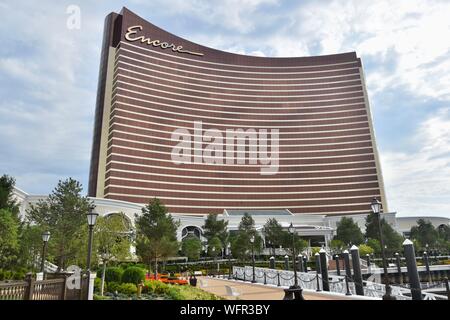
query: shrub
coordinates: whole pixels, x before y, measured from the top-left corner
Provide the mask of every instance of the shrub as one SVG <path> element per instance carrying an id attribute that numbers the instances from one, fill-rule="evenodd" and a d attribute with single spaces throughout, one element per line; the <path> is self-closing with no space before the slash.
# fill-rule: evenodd
<path id="1" fill-rule="evenodd" d="M 133 283 L 122 283 L 119 287 L 117 291 L 120 293 L 128 295 L 132 295 L 137 293 L 137 286 Z"/>
<path id="2" fill-rule="evenodd" d="M 113 293 L 116 291 L 119 291 L 120 283 L 116 282 L 108 282 L 108 292 Z"/>
<path id="3" fill-rule="evenodd" d="M 197 288 L 189 286 L 181 286 L 177 285 L 165 284 L 159 281 L 149 280 L 144 282 L 144 286 L 143 293 L 146 293 L 160 295 L 165 295 L 171 299 L 176 300 L 219 300 L 223 298 L 221 298 L 215 295 Z"/>
<path id="4" fill-rule="evenodd" d="M 366 255 L 374 253 L 374 249 L 371 247 L 367 245 L 363 244 L 362 243 L 359 247 L 359 252 L 361 257 L 365 258 Z"/>
<path id="5" fill-rule="evenodd" d="M 140 283 L 141 281 L 145 280 L 145 270 L 141 268 L 137 267 L 129 267 L 123 272 L 122 277 L 121 279 L 122 283 L 132 283 L 136 285 Z"/>
<path id="6" fill-rule="evenodd" d="M 116 267 L 110 267 L 105 269 L 105 281 L 108 282 L 116 282 L 120 283 L 121 281 L 122 275 L 124 271 L 120 268 Z"/>

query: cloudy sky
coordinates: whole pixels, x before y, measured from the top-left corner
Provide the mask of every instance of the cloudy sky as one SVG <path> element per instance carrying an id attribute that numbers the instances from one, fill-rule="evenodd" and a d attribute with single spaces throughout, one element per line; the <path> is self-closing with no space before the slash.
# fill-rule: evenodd
<path id="1" fill-rule="evenodd" d="M 303 56 L 355 51 L 363 60 L 390 210 L 402 215 L 429 215 L 450 216 L 450 1 L 416 0 L 376 1 L 370 0 L 340 1 L 222 0 L 214 1 L 164 0 L 100 1 L 0 0 L 0 137 L 0 174 L 7 173 L 16 177 L 18 187 L 30 193 L 48 194 L 60 179 L 70 176 L 80 180 L 87 190 L 88 174 L 100 51 L 104 16 L 113 11 L 119 12 L 123 5 L 167 31 L 204 45 L 237 53 L 270 56 Z M 80 29 L 67 29 L 67 7 L 77 5 L 81 11 Z"/>

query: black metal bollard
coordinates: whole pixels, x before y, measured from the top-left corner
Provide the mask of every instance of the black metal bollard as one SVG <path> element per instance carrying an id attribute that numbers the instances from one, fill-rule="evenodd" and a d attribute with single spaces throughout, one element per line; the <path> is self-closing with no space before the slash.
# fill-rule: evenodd
<path id="1" fill-rule="evenodd" d="M 280 279 L 280 274 L 278 271 L 277 276 L 277 286 L 281 286 Z"/>
<path id="2" fill-rule="evenodd" d="M 321 254 L 317 253 L 315 254 L 316 270 L 316 290 L 317 292 L 321 291 L 320 286 L 319 279 L 319 275 L 321 270 L 320 255 Z"/>
<path id="3" fill-rule="evenodd" d="M 269 268 L 271 269 L 275 269 L 275 257 L 271 256 L 269 260 Z"/>
<path id="4" fill-rule="evenodd" d="M 369 274 L 372 273 L 371 270 L 371 263 L 370 254 L 366 254 L 367 266 L 368 270 L 367 271 Z"/>
<path id="5" fill-rule="evenodd" d="M 297 269 L 298 272 L 303 272 L 303 270 L 302 255 L 300 254 L 296 257 L 296 261 L 295 265 Z"/>
<path id="6" fill-rule="evenodd" d="M 284 260 L 284 268 L 285 270 L 289 270 L 289 259 L 288 255 L 285 255 Z"/>
<path id="7" fill-rule="evenodd" d="M 307 256 L 303 256 L 304 272 L 308 272 L 308 268 L 307 264 L 308 260 Z"/>
<path id="8" fill-rule="evenodd" d="M 346 291 L 346 295 L 348 296 L 352 295 L 349 288 L 349 280 L 347 275 L 345 275 Z"/>
<path id="9" fill-rule="evenodd" d="M 351 281 L 352 276 L 351 271 L 349 255 L 348 249 L 343 252 L 344 264 L 345 268 L 347 277 L 348 277 L 349 281 Z"/>
<path id="10" fill-rule="evenodd" d="M 364 296 L 364 292 L 362 276 L 360 261 L 359 248 L 354 245 L 353 245 L 350 250 L 351 251 L 352 259 L 353 270 L 355 286 L 355 290 L 357 295 L 360 295 Z"/>
<path id="11" fill-rule="evenodd" d="M 330 291 L 329 281 L 328 272 L 328 268 L 326 252 L 323 248 L 319 251 L 320 262 L 320 266 L 322 277 L 322 287 L 324 291 Z"/>
<path id="12" fill-rule="evenodd" d="M 264 285 L 268 284 L 267 283 L 266 276 L 266 272 L 264 272 Z"/>
<path id="13" fill-rule="evenodd" d="M 444 278 L 445 288 L 446 286 L 447 299 L 450 300 L 450 290 L 449 281 L 447 277 Z"/>
<path id="14" fill-rule="evenodd" d="M 427 280 L 430 284 L 432 281 L 431 274 L 430 270 L 429 257 L 427 252 L 425 251 L 424 250 L 423 256 L 423 260 L 425 265 L 427 276 Z"/>
<path id="15" fill-rule="evenodd" d="M 399 253 L 395 253 L 397 269 L 398 277 L 398 282 L 401 284 L 403 284 L 403 277 L 401 269 L 401 261 Z"/>
<path id="16" fill-rule="evenodd" d="M 339 277 L 341 275 L 340 270 L 339 259 L 339 255 L 337 254 L 333 256 L 335 257 L 334 258 L 336 266 L 336 272 Z"/>
<path id="17" fill-rule="evenodd" d="M 303 257 L 300 253 L 298 256 L 298 271 L 301 272 L 305 272 L 304 270 Z"/>
<path id="18" fill-rule="evenodd" d="M 422 300 L 422 296 L 420 283 L 418 271 L 417 272 L 416 258 L 413 244 L 408 238 L 403 242 L 404 252 L 404 256 L 405 256 L 408 273 L 408 276 L 411 289 L 411 295 L 413 300 Z"/>

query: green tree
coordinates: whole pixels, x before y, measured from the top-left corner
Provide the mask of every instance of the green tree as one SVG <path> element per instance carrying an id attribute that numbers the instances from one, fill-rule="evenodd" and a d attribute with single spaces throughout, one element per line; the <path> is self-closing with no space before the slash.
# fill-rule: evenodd
<path id="1" fill-rule="evenodd" d="M 334 239 L 330 241 L 330 248 L 334 250 L 335 251 L 339 251 L 343 249 L 346 245 L 342 240 Z"/>
<path id="2" fill-rule="evenodd" d="M 187 256 L 189 260 L 199 260 L 202 247 L 202 245 L 200 239 L 198 239 L 198 237 L 190 235 L 183 239 L 182 243 L 182 247 L 181 252 L 182 250 L 183 255 Z"/>
<path id="3" fill-rule="evenodd" d="M 281 234 L 282 241 L 281 244 L 284 248 L 291 251 L 293 242 L 294 241 L 295 250 L 297 254 L 304 250 L 304 249 L 308 247 L 308 242 L 305 240 L 301 239 L 301 237 L 297 234 L 291 235 L 288 231 L 284 230 L 283 230 Z"/>
<path id="4" fill-rule="evenodd" d="M 411 239 L 417 240 L 422 248 L 425 248 L 426 244 L 428 244 L 431 246 L 435 246 L 437 242 L 439 235 L 437 231 L 429 220 L 419 219 L 417 221 L 417 225 L 411 228 L 410 233 Z"/>
<path id="5" fill-rule="evenodd" d="M 222 241 L 217 236 L 208 240 L 208 255 L 212 257 L 217 256 L 218 256 L 221 251 L 223 247 Z"/>
<path id="6" fill-rule="evenodd" d="M 401 250 L 402 248 L 403 237 L 392 228 L 390 224 L 386 222 L 384 218 L 381 221 L 381 228 L 382 230 L 384 243 L 386 247 L 386 253 L 388 256 L 392 254 Z M 379 240 L 378 222 L 377 217 L 373 212 L 367 216 L 366 221 L 366 238 L 368 239 L 370 238 Z M 374 248 L 376 253 L 378 251 Z"/>
<path id="7" fill-rule="evenodd" d="M 347 245 L 358 245 L 364 242 L 364 236 L 360 229 L 358 225 L 352 218 L 342 217 L 340 221 L 337 224 L 336 236 L 333 238 L 336 240 L 340 240 Z"/>
<path id="8" fill-rule="evenodd" d="M 15 264 L 17 260 L 17 256 L 19 247 L 18 238 L 18 233 L 19 227 L 18 222 L 11 211 L 7 209 L 0 209 L 0 268 L 11 269 Z"/>
<path id="9" fill-rule="evenodd" d="M 279 223 L 275 218 L 271 218 L 269 219 L 268 219 L 263 228 L 263 232 L 265 239 L 266 243 L 270 243 L 274 248 L 278 247 L 283 244 L 284 238 L 284 231 L 282 227 Z"/>
<path id="10" fill-rule="evenodd" d="M 129 234 L 130 226 L 127 219 L 123 213 L 114 214 L 103 217 L 99 217 L 97 220 L 94 231 L 95 232 L 94 239 L 95 245 L 98 253 L 108 253 L 110 257 L 119 260 L 127 260 L 130 256 L 130 250 L 131 242 Z"/>
<path id="11" fill-rule="evenodd" d="M 369 238 L 366 244 L 373 249 L 373 250 L 375 254 L 380 254 L 381 252 L 381 247 L 380 243 L 378 239 Z"/>
<path id="12" fill-rule="evenodd" d="M 359 252 L 361 257 L 365 258 L 366 255 L 374 253 L 374 249 L 370 246 L 366 244 L 361 244 L 359 247 Z"/>
<path id="13" fill-rule="evenodd" d="M 450 226 L 448 225 L 440 225 L 437 229 L 439 239 L 446 241 L 450 241 Z"/>
<path id="14" fill-rule="evenodd" d="M 28 223 L 25 223 L 20 227 L 19 244 L 18 265 L 28 269 L 35 270 L 37 264 L 35 263 L 40 261 L 39 259 L 42 249 L 42 233 L 43 231 L 40 226 L 36 225 L 32 225 Z"/>
<path id="15" fill-rule="evenodd" d="M 5 174 L 0 177 L 0 209 L 6 209 L 10 210 L 14 217 L 18 216 L 19 210 L 19 206 L 15 199 L 14 200 L 13 194 L 15 183 L 15 179 Z"/>
<path id="16" fill-rule="evenodd" d="M 216 214 L 209 214 L 207 217 L 203 226 L 203 234 L 205 238 L 209 241 L 211 239 L 215 237 L 219 238 L 221 242 L 223 247 L 225 247 L 227 243 L 228 239 L 228 233 L 227 231 L 228 221 L 218 219 Z"/>
<path id="17" fill-rule="evenodd" d="M 49 243 L 49 258 L 54 257 L 59 268 L 65 269 L 67 265 L 73 263 L 83 266 L 85 262 L 88 230 L 86 215 L 93 206 L 92 202 L 86 197 L 81 197 L 82 186 L 79 182 L 71 178 L 63 181 L 59 181 L 57 186 L 46 200 L 39 200 L 36 205 L 31 205 L 27 213 L 27 218 L 30 222 L 38 225 L 43 229 L 50 231 L 51 235 Z"/>
<path id="18" fill-rule="evenodd" d="M 262 239 L 256 231 L 255 227 L 255 223 L 252 217 L 248 213 L 244 213 L 241 219 L 238 229 L 237 234 L 232 238 L 231 243 L 231 251 L 233 256 L 239 259 L 244 259 L 248 257 L 251 252 L 252 244 L 250 240 L 253 235 L 255 238 L 253 245 L 255 254 L 260 252 L 262 247 Z"/>
<path id="19" fill-rule="evenodd" d="M 140 256 L 142 260 L 150 265 L 153 260 L 155 267 L 155 276 L 159 270 L 157 268 L 158 260 L 162 260 L 177 253 L 179 245 L 177 241 L 176 234 L 177 229 L 179 226 L 179 222 L 174 221 L 173 217 L 169 214 L 166 208 L 159 199 L 155 198 L 150 200 L 149 204 L 142 209 L 142 215 L 136 215 L 135 225 L 136 223 L 136 253 Z"/>

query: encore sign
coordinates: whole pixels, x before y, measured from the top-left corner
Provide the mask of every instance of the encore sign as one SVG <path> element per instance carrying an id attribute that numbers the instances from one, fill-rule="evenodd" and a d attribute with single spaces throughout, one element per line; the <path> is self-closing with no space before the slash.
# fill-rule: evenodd
<path id="1" fill-rule="evenodd" d="M 141 26 L 132 26 L 127 29 L 127 34 L 126 32 L 125 37 L 129 42 L 139 41 L 148 45 L 152 45 L 154 47 L 159 47 L 163 49 L 167 49 L 171 48 L 173 52 L 183 53 L 200 56 L 204 56 L 202 55 L 204 54 L 195 52 L 188 51 L 183 49 L 183 46 L 180 45 L 176 46 L 175 44 L 166 42 L 162 42 L 159 40 L 153 40 L 150 38 L 146 38 L 145 36 L 131 37 L 139 32 L 135 30 L 137 30 L 142 31 L 143 27 Z"/>

